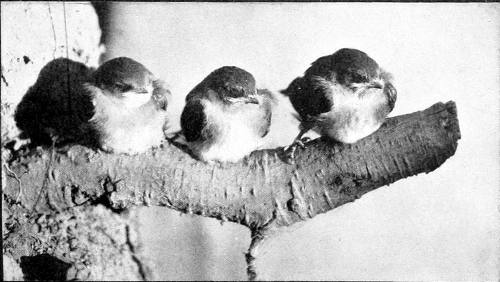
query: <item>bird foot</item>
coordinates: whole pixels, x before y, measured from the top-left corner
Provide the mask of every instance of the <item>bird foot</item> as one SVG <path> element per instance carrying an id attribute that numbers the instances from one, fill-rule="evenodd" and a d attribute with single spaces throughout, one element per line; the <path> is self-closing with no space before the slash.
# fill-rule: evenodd
<path id="1" fill-rule="evenodd" d="M 294 161 L 295 156 L 295 152 L 297 149 L 297 147 L 305 148 L 307 143 L 308 143 L 312 140 L 308 137 L 306 137 L 299 139 L 295 139 L 293 143 L 290 145 L 283 148 L 283 149 L 285 156 L 285 161 L 289 164 L 293 163 Z"/>
<path id="2" fill-rule="evenodd" d="M 178 132 L 174 132 L 169 134 L 171 136 L 166 136 L 165 138 L 169 141 L 173 142 L 181 137 L 182 133 L 182 131 L 176 131 Z"/>
<path id="3" fill-rule="evenodd" d="M 168 134 L 165 138 L 169 143 L 177 147 L 186 152 L 188 152 L 190 151 L 187 140 L 186 140 L 184 134 L 183 136 L 182 130 L 179 130 L 179 131 Z"/>
<path id="4" fill-rule="evenodd" d="M 165 138 L 167 140 L 171 143 L 175 145 L 183 145 L 181 146 L 187 145 L 187 139 L 186 141 L 184 134 L 183 136 L 182 130 L 179 130 L 179 131 L 168 134 Z"/>
<path id="5" fill-rule="evenodd" d="M 300 139 L 295 141 L 295 143 L 302 148 L 303 148 L 307 147 L 304 145 L 308 143 L 311 141 L 311 138 L 308 137 L 304 137 Z"/>

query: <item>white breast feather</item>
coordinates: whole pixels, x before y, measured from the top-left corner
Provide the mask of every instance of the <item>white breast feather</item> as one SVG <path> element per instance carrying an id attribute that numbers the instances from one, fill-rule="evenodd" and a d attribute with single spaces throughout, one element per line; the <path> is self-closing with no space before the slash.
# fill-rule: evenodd
<path id="1" fill-rule="evenodd" d="M 191 142 L 190 145 L 194 152 L 203 160 L 208 161 L 215 160 L 225 162 L 236 162 L 240 160 L 245 156 L 258 149 L 262 144 L 262 139 L 249 122 L 258 122 L 259 117 L 263 115 L 258 105 L 254 104 L 241 104 L 239 108 L 232 111 L 223 111 L 222 105 L 205 102 L 205 112 L 208 122 L 218 124 L 221 130 L 221 135 L 218 142 L 209 147 L 199 142 Z"/>
<path id="2" fill-rule="evenodd" d="M 386 105 L 387 99 L 385 95 L 381 89 L 367 89 L 360 95 L 354 95 L 340 85 L 332 85 L 333 93 L 333 107 L 331 111 L 320 115 L 320 121 L 319 125 L 321 133 L 331 138 L 344 143 L 353 143 L 373 133 L 382 125 L 383 121 L 377 118 L 377 110 Z"/>
<path id="3" fill-rule="evenodd" d="M 108 95 L 104 95 L 100 89 L 93 87 L 94 92 L 93 103 L 95 107 L 95 113 L 91 120 L 105 133 L 101 141 L 103 147 L 111 149 L 115 152 L 132 154 L 145 152 L 152 147 L 159 146 L 164 138 L 163 128 L 166 118 L 166 112 L 156 110 L 151 100 L 145 104 L 135 107 L 125 106 L 122 100 Z"/>

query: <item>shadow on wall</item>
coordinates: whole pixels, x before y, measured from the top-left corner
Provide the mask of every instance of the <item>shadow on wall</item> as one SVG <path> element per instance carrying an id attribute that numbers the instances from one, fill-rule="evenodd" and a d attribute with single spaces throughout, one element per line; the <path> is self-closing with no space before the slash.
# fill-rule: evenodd
<path id="1" fill-rule="evenodd" d="M 40 254 L 42 255 L 30 256 L 25 256 L 21 257 L 21 261 L 20 265 L 24 275 L 24 279 L 29 281 L 36 280 L 43 280 L 62 281 L 67 279 L 67 272 L 71 265 L 60 260 L 54 257 L 47 254 Z"/>
<path id="2" fill-rule="evenodd" d="M 92 70 L 83 64 L 64 58 L 59 58 L 51 61 L 42 68 L 34 85 L 30 87 L 16 108 L 15 119 L 17 127 L 22 131 L 21 138 L 29 138 L 31 142 L 30 146 L 47 145 L 58 142 L 54 145 L 63 145 L 68 142 L 81 144 L 97 149 L 97 134 L 88 123 L 94 112 L 92 102 L 88 92 L 84 89 L 83 83 L 89 81 Z"/>

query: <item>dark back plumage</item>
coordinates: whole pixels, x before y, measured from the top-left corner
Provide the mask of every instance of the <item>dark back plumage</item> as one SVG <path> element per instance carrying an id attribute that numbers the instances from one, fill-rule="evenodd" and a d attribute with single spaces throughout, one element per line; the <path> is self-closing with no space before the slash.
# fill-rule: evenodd
<path id="1" fill-rule="evenodd" d="M 199 99 L 194 99 L 187 102 L 182 112 L 180 121 L 182 130 L 185 137 L 188 142 L 200 141 L 204 141 L 208 138 L 202 135 L 202 131 L 207 124 L 207 118 L 204 112 L 204 107 Z"/>

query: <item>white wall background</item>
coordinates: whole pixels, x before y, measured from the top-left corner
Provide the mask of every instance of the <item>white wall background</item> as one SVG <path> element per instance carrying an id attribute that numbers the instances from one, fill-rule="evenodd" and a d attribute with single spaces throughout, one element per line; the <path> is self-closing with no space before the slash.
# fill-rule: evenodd
<path id="1" fill-rule="evenodd" d="M 436 102 L 456 101 L 462 136 L 456 154 L 433 173 L 409 178 L 365 195 L 359 200 L 293 228 L 265 243 L 269 251 L 259 257 L 257 264 L 262 279 L 344 279 L 407 280 L 499 280 L 499 204 L 500 164 L 499 160 L 500 24 L 500 4 L 345 3 L 113 3 L 108 57 L 129 56 L 140 61 L 170 84 L 174 97 L 171 112 L 173 130 L 178 129 L 178 122 L 186 94 L 211 71 L 224 65 L 235 65 L 250 71 L 256 78 L 258 86 L 275 91 L 286 87 L 291 80 L 302 73 L 315 59 L 344 47 L 358 48 L 366 52 L 395 76 L 399 97 L 392 116 L 424 109 Z M 249 241 L 247 232 L 230 224 L 220 227 L 215 220 L 178 217 L 176 213 L 157 208 L 143 211 L 144 233 L 156 263 L 159 279 L 246 279 L 243 253 Z M 269 147 L 288 144 L 297 133 L 296 123 L 290 115 L 290 105 L 282 99 L 273 121 Z M 205 260 L 202 269 L 193 261 Z M 198 236 L 186 236 L 196 229 Z"/>

